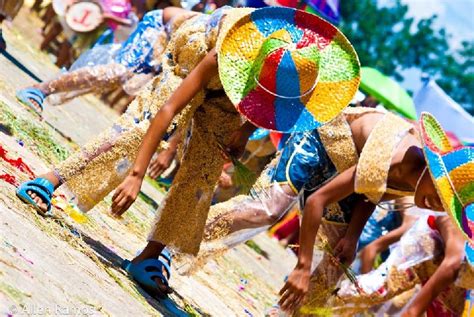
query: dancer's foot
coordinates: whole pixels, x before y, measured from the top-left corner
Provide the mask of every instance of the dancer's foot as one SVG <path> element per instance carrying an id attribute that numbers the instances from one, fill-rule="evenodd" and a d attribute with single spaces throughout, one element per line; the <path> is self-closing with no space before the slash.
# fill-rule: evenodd
<path id="1" fill-rule="evenodd" d="M 43 103 L 47 95 L 44 91 L 38 88 L 34 87 L 25 88 L 17 91 L 16 96 L 19 101 L 32 109 L 37 113 L 40 114 L 44 109 Z"/>
<path id="2" fill-rule="evenodd" d="M 26 182 L 20 185 L 17 194 L 25 201 L 34 205 L 37 210 L 43 214 L 49 211 L 50 202 L 47 198 L 52 195 L 52 191 L 50 194 L 49 192 L 52 188 L 53 192 L 60 184 L 60 181 L 57 177 L 52 171 L 48 173 L 40 176 L 33 181 L 34 182 L 39 179 L 43 179 L 50 183 L 50 188 L 43 188 L 40 183 L 39 186 L 29 187 L 35 189 L 26 189 L 26 193 L 29 197 L 32 201 L 27 201 L 28 197 L 23 197 L 24 195 L 20 192 L 22 187 L 33 182 Z"/>
<path id="3" fill-rule="evenodd" d="M 131 261 L 132 266 L 136 267 L 135 271 L 133 267 L 127 270 L 137 282 L 147 290 L 147 291 L 157 293 L 158 296 L 163 297 L 174 292 L 167 282 L 170 277 L 170 270 L 169 272 L 170 259 L 163 255 L 164 251 L 165 245 L 156 242 L 150 241 L 141 253 Z M 148 273 L 157 272 L 158 269 L 163 277 L 154 277 L 152 278 L 155 284 L 152 288 L 147 281 L 147 276 L 143 276 L 143 270 L 141 273 L 139 265 L 146 263 L 147 260 L 155 261 L 156 265 L 150 264 L 143 268 Z"/>

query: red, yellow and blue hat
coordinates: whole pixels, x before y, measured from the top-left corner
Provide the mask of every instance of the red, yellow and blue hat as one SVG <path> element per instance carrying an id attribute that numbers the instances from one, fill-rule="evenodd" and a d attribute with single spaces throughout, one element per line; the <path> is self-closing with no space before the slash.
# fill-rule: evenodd
<path id="1" fill-rule="evenodd" d="M 467 146 L 454 149 L 450 143 L 448 137 L 437 120 L 430 113 L 422 113 L 420 120 L 422 138 L 425 156 L 430 173 L 445 210 L 470 243 L 474 243 L 474 147 Z M 472 248 L 466 247 L 466 254 L 474 260 Z"/>
<path id="2" fill-rule="evenodd" d="M 268 7 L 255 10 L 246 14 L 230 26 L 217 46 L 220 78 L 225 91 L 240 113 L 257 126 L 275 131 L 288 132 L 312 130 L 333 119 L 348 105 L 357 91 L 360 79 L 360 66 L 357 54 L 345 36 L 335 27 L 328 22 L 312 14 L 291 8 L 277 7 Z"/>

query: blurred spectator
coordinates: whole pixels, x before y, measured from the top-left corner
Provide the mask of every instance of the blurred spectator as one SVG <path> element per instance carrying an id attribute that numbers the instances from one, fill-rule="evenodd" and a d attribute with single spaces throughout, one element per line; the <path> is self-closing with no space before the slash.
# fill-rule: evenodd
<path id="1" fill-rule="evenodd" d="M 5 50 L 6 48 L 6 43 L 3 37 L 2 28 L 1 30 L 1 25 L 5 19 L 11 20 L 16 16 L 23 4 L 23 0 L 0 0 L 0 50 Z"/>

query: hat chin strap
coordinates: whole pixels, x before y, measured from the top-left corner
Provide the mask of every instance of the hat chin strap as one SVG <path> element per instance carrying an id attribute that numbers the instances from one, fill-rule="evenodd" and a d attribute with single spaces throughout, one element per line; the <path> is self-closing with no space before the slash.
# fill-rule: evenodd
<path id="1" fill-rule="evenodd" d="M 261 84 L 256 76 L 254 76 L 254 80 L 255 80 L 258 86 L 268 93 L 274 96 L 285 99 L 298 99 L 303 97 L 311 93 L 316 87 L 318 83 L 319 79 L 319 72 L 312 87 L 302 94 L 293 96 L 287 96 L 278 94 L 272 91 L 267 88 L 262 84 Z"/>
<path id="2" fill-rule="evenodd" d="M 416 184 L 414 193 L 416 196 L 416 194 L 418 190 L 419 185 L 421 182 L 421 180 L 425 174 L 428 168 L 428 166 L 426 165 L 419 177 Z"/>

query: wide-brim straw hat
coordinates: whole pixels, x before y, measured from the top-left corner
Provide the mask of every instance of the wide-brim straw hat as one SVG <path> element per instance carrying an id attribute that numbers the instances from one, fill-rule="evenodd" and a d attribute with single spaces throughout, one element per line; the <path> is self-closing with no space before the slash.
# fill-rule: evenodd
<path id="1" fill-rule="evenodd" d="M 465 237 L 473 244 L 474 241 L 474 147 L 465 146 L 460 148 L 454 149 L 450 143 L 447 135 L 435 117 L 428 113 L 422 113 L 420 120 L 421 132 L 424 153 L 428 168 L 444 208 L 456 225 L 462 232 Z"/>
<path id="2" fill-rule="evenodd" d="M 281 132 L 306 131 L 314 129 L 329 121 L 339 114 L 350 102 L 357 91 L 360 80 L 360 65 L 356 52 L 345 36 L 335 26 L 315 15 L 291 8 L 279 7 L 267 7 L 248 12 L 235 21 L 224 21 L 233 25 L 227 26 L 225 33 L 219 35 L 220 39 L 217 44 L 219 75 L 225 91 L 238 110 L 251 122 L 260 127 Z"/>

